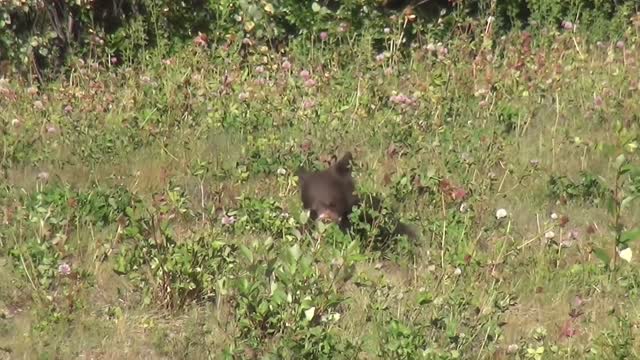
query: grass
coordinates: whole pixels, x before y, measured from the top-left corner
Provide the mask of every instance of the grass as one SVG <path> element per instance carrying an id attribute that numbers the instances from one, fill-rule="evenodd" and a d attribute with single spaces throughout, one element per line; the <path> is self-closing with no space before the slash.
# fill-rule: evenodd
<path id="1" fill-rule="evenodd" d="M 630 37 L 624 46 L 594 44 L 574 32 L 549 33 L 524 44 L 521 33 L 512 33 L 489 48 L 476 42 L 451 41 L 446 52 L 419 47 L 404 55 L 393 50 L 377 57 L 369 37 L 310 48 L 308 38 L 295 41 L 286 57 L 254 49 L 244 63 L 233 50 L 185 48 L 170 58 L 151 53 L 143 64 L 108 68 L 75 61 L 67 78 L 38 88 L 15 79 L 2 82 L 3 167 L 7 177 L 0 191 L 0 358 L 170 359 L 175 358 L 416 358 L 463 359 L 538 358 L 633 358 L 639 356 L 636 259 L 607 268 L 590 250 L 600 247 L 613 256 L 614 237 L 607 227 L 614 218 L 604 205 L 616 175 L 614 160 L 626 143 L 628 162 L 637 164 L 639 64 L 637 38 Z M 293 175 L 298 166 L 322 167 L 321 158 L 352 150 L 359 189 L 383 193 L 399 217 L 413 223 L 422 235 L 418 243 L 389 254 L 373 253 L 332 228 L 315 230 L 305 225 Z M 621 212 L 625 230 L 637 227 L 637 203 Z M 622 187 L 627 195 L 639 192 L 640 180 L 634 174 Z M 508 213 L 504 219 L 495 218 L 500 207 Z"/>

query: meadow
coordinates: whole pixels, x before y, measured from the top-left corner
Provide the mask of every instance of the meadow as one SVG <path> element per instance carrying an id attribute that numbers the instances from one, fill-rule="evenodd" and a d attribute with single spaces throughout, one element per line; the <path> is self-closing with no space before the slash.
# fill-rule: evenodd
<path id="1" fill-rule="evenodd" d="M 640 231 L 638 136 L 640 121 L 640 18 L 636 15 L 621 41 L 595 42 L 568 22 L 558 29 L 536 28 L 495 36 L 489 18 L 474 33 L 458 36 L 445 43 L 426 41 L 404 48 L 402 25 L 355 37 L 349 30 L 301 35 L 282 52 L 247 41 L 210 45 L 203 36 L 168 56 L 150 49 L 143 60 L 132 65 L 115 56 L 105 63 L 75 59 L 64 76 L 45 84 L 12 78 L 0 80 L 3 182 L 0 191 L 0 359 L 587 359 L 631 359 L 640 357 L 640 272 L 635 255 Z M 352 151 L 358 191 L 383 194 L 387 207 L 381 218 L 395 216 L 419 229 L 419 241 L 401 241 L 383 252 L 366 247 L 367 238 L 343 234 L 334 226 L 313 226 L 301 206 L 295 172 L 300 167 L 323 169 L 330 156 Z"/>

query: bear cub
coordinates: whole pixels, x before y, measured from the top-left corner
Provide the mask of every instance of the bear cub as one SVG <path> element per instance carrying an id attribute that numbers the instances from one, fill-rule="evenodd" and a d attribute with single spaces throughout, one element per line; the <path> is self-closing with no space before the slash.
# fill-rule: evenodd
<path id="1" fill-rule="evenodd" d="M 364 211 L 360 213 L 359 220 L 370 225 L 376 221 L 366 210 L 380 211 L 383 207 L 382 201 L 375 196 L 367 195 L 363 200 L 357 195 L 351 167 L 352 157 L 351 152 L 346 152 L 342 158 L 336 161 L 326 169 L 319 171 L 308 171 L 304 169 L 298 170 L 299 185 L 300 195 L 304 209 L 309 210 L 312 221 L 318 220 L 327 223 L 332 222 L 338 224 L 341 230 L 345 232 L 353 230 L 349 218 L 355 206 L 364 207 Z M 407 225 L 398 221 L 394 221 L 395 225 L 390 229 L 382 229 L 380 235 L 384 243 L 396 235 L 405 235 L 410 239 L 415 240 L 418 235 Z"/>
<path id="2" fill-rule="evenodd" d="M 348 217 L 352 210 L 353 206 L 358 204 L 359 200 L 355 193 L 355 184 L 351 172 L 351 168 L 352 154 L 348 151 L 341 159 L 337 160 L 328 168 L 324 170 L 315 172 L 310 172 L 300 168 L 297 174 L 299 181 L 301 198 L 304 209 L 309 210 L 312 221 L 319 220 L 325 222 L 333 222 L 338 224 L 342 230 L 347 230 L 349 223 Z"/>

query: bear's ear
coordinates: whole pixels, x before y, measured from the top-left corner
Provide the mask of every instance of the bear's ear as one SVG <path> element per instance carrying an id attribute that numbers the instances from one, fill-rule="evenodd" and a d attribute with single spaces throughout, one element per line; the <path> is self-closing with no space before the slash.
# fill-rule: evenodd
<path id="1" fill-rule="evenodd" d="M 351 175 L 351 168 L 352 156 L 351 152 L 346 152 L 341 159 L 334 163 L 332 167 L 333 170 L 338 174 L 344 176 Z"/>
<path id="2" fill-rule="evenodd" d="M 329 160 L 325 162 L 327 163 L 329 167 L 333 167 L 338 161 L 338 159 L 336 155 L 334 154 L 332 154 Z"/>

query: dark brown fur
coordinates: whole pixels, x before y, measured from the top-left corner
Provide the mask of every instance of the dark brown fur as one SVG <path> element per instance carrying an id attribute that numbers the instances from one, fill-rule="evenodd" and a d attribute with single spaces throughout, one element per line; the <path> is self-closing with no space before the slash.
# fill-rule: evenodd
<path id="1" fill-rule="evenodd" d="M 344 230 L 348 225 L 348 216 L 351 212 L 353 206 L 358 204 L 358 199 L 355 194 L 355 184 L 351 172 L 351 165 L 352 155 L 348 151 L 341 159 L 336 161 L 328 168 L 324 170 L 316 172 L 309 172 L 305 170 L 299 170 L 297 174 L 299 178 L 301 198 L 304 208 L 310 211 L 312 220 L 332 221 L 340 225 Z"/>
<path id="2" fill-rule="evenodd" d="M 349 217 L 354 206 L 364 206 L 375 211 L 382 209 L 382 201 L 376 197 L 367 197 L 365 202 L 355 194 L 355 184 L 351 170 L 352 153 L 348 152 L 340 159 L 324 170 L 315 172 L 310 172 L 302 169 L 298 171 L 301 198 L 304 209 L 309 210 L 312 221 L 318 220 L 337 223 L 344 232 L 351 228 Z M 416 234 L 408 225 L 398 222 L 390 234 L 386 234 L 385 238 L 395 235 L 405 235 L 415 240 Z M 367 223 L 371 224 L 373 220 L 365 213 L 361 220 Z"/>

